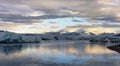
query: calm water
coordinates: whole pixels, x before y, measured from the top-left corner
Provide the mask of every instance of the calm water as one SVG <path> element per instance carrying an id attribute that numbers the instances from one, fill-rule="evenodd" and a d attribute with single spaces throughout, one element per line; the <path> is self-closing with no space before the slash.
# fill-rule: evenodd
<path id="1" fill-rule="evenodd" d="M 112 51 L 108 49 L 103 45 L 95 44 L 89 44 L 89 42 L 83 41 L 48 41 L 44 41 L 40 44 L 23 44 L 5 45 L 0 45 L 0 66 L 69 66 L 67 65 L 72 66 L 104 66 L 120 66 L 120 54 L 114 51 Z"/>

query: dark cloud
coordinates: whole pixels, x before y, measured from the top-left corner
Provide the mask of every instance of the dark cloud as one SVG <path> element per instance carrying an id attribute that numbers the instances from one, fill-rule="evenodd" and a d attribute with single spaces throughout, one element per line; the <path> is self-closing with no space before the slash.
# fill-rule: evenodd
<path id="1" fill-rule="evenodd" d="M 115 16 L 103 16 L 105 17 L 100 17 L 93 19 L 96 20 L 102 21 L 115 22 L 120 22 L 120 18 L 118 18 Z"/>
<path id="2" fill-rule="evenodd" d="M 60 18 L 64 18 L 69 16 L 60 16 L 54 15 L 50 15 L 36 16 L 25 16 L 19 15 L 7 14 L 0 14 L 1 15 L 0 18 L 1 20 L 5 22 L 9 22 L 22 23 L 33 23 L 34 21 L 35 20 L 39 22 L 42 22 L 40 21 L 39 20 L 47 19 Z"/>
<path id="3" fill-rule="evenodd" d="M 78 25 L 71 26 L 67 26 L 67 28 L 90 28 L 93 27 L 91 28 L 95 27 L 99 27 L 99 24 L 95 24 L 89 25 L 78 24 Z"/>
<path id="4" fill-rule="evenodd" d="M 82 22 L 84 21 L 74 19 L 71 21 L 76 22 Z"/>
<path id="5" fill-rule="evenodd" d="M 56 22 L 51 21 L 48 23 L 55 24 L 56 24 Z"/>
<path id="6" fill-rule="evenodd" d="M 117 24 L 105 23 L 106 24 L 101 24 L 101 27 L 105 27 L 116 28 L 120 28 L 120 24 L 119 23 Z"/>
<path id="7" fill-rule="evenodd" d="M 111 23 L 105 23 L 99 24 L 95 23 L 97 24 L 86 25 L 88 24 L 84 25 L 86 24 L 80 24 L 71 26 L 67 26 L 67 28 L 94 28 L 99 27 L 112 28 L 120 28 L 120 24 L 119 23 L 115 24 Z"/>

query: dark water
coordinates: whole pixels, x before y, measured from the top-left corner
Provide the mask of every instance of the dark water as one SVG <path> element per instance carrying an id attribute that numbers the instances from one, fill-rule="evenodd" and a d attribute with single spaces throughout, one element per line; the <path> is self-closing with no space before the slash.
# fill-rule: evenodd
<path id="1" fill-rule="evenodd" d="M 40 44 L 23 44 L 5 45 L 0 45 L 0 66 L 120 66 L 120 54 L 114 51 L 107 49 L 104 45 L 94 44 L 89 44 L 89 42 L 83 41 L 48 41 L 44 42 L 44 41 Z"/>

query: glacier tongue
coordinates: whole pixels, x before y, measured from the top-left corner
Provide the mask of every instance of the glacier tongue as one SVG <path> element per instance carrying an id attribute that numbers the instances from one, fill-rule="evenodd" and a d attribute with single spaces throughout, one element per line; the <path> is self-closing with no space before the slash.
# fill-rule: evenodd
<path id="1" fill-rule="evenodd" d="M 38 43 L 42 40 L 41 39 L 39 36 L 35 35 L 21 34 L 14 33 L 5 31 L 0 31 L 0 43 Z"/>

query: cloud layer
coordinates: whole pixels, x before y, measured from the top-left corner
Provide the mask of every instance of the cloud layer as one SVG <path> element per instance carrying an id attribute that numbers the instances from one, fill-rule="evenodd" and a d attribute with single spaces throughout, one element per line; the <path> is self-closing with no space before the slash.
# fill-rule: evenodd
<path id="1" fill-rule="evenodd" d="M 84 29 L 93 28 L 106 28 L 106 31 L 108 27 L 109 28 L 113 30 L 120 31 L 120 0 L 0 0 L 0 24 L 1 30 L 11 30 L 11 28 L 14 32 L 15 28 L 12 27 L 16 27 L 16 30 L 19 31 L 20 29 L 25 28 L 27 29 L 23 31 L 28 31 L 29 29 L 29 32 L 34 30 L 34 32 L 38 32 L 39 34 L 38 28 L 40 28 L 47 31 L 47 30 L 54 31 L 58 31 L 58 29 L 62 29 L 64 28 L 65 30 L 69 28 L 72 28 L 72 32 L 73 31 L 77 29 L 76 28 Z M 74 19 L 70 22 L 76 22 L 74 23 L 76 24 L 72 25 L 68 23 L 68 25 L 64 25 L 64 22 L 58 23 L 56 22 L 57 18 L 69 18 Z M 49 20 L 50 19 L 55 19 L 55 21 L 50 21 L 47 23 L 46 24 L 45 20 Z M 64 26 L 60 27 L 62 23 L 63 25 Z M 53 24 L 54 22 L 54 25 L 50 25 L 48 24 Z M 73 18 L 76 17 L 80 19 Z M 85 18 L 86 19 L 81 19 L 81 18 Z M 20 26 L 25 26 L 23 27 L 19 27 Z M 37 26 L 35 27 L 33 28 L 33 26 Z M 37 25 L 35 24 L 40 23 Z M 70 20 L 66 21 L 67 22 Z M 49 30 L 52 29 L 54 30 Z M 30 27 L 31 25 L 32 27 Z M 47 25 L 44 25 L 45 24 Z M 44 27 L 46 28 L 43 28 Z M 18 30 L 17 29 L 18 27 Z M 74 30 L 73 29 L 74 27 Z"/>
<path id="2" fill-rule="evenodd" d="M 87 17 L 91 19 L 102 20 L 115 21 L 119 21 L 118 18 L 119 20 L 120 11 L 120 7 L 118 6 L 120 6 L 119 2 L 120 4 L 119 0 L 34 0 L 36 1 L 32 0 L 21 0 L 23 1 L 15 0 L 9 0 L 11 1 L 7 0 L 3 1 L 4 0 L 0 0 L 1 1 L 0 6 L 0 14 L 6 15 L 4 16 L 7 17 L 9 15 L 15 16 L 16 18 L 18 17 L 22 17 L 18 19 L 21 19 L 23 16 L 23 18 L 27 17 L 28 18 L 35 18 L 35 17 L 40 19 L 47 18 L 45 19 L 50 18 L 51 18 L 51 16 L 54 18 L 68 17 L 72 17 L 76 16 L 81 17 Z M 44 17 L 40 17 L 41 16 L 42 16 Z M 16 5 L 13 5 L 14 4 Z"/>

